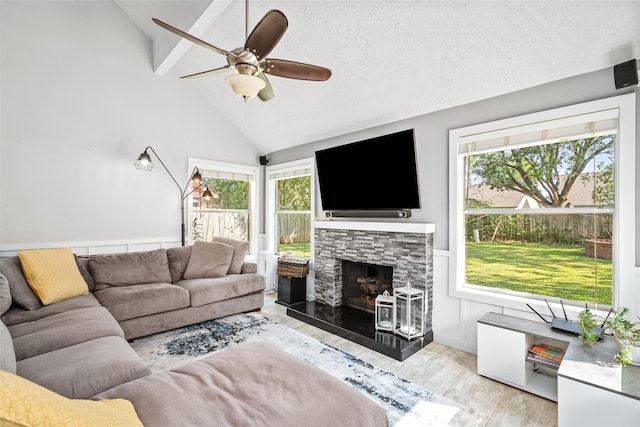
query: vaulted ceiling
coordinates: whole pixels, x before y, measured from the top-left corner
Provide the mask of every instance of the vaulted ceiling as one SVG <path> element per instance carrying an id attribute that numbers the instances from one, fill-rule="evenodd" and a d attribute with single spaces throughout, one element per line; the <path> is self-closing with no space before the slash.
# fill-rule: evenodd
<path id="1" fill-rule="evenodd" d="M 352 132 L 480 100 L 561 79 L 610 67 L 615 64 L 640 56 L 640 2 L 506 1 L 307 1 L 251 0 L 249 4 L 249 32 L 267 11 L 278 8 L 287 16 L 289 24 L 287 31 L 269 56 L 324 66 L 332 70 L 333 76 L 326 82 L 312 82 L 268 76 L 276 97 L 267 103 L 255 98 L 246 102 L 234 95 L 224 81 L 225 74 L 183 81 L 186 90 L 197 90 L 264 153 Z M 153 70 L 169 79 L 226 65 L 226 57 L 186 41 L 152 23 L 153 16 L 227 51 L 244 45 L 245 37 L 245 1 L 137 1 L 115 0 L 125 13 L 154 41 Z"/>

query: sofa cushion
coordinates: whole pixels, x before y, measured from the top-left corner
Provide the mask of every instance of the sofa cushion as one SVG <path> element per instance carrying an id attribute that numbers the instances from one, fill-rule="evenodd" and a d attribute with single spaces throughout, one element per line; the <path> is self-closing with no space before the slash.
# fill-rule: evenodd
<path id="1" fill-rule="evenodd" d="M 172 370 L 159 373 L 127 383 L 95 396 L 98 399 L 124 398 L 132 402 L 143 424 L 149 426 L 169 425 L 194 426 L 299 426 L 303 425 L 388 427 L 388 417 L 382 408 L 355 388 L 294 356 L 265 342 L 249 342 Z"/>
<path id="2" fill-rule="evenodd" d="M 56 249 L 43 249 L 23 251 L 18 251 L 18 256 L 20 260 L 25 277 L 29 285 L 41 301 L 45 305 L 82 295 L 88 294 L 88 286 L 81 275 L 73 254 L 70 248 L 60 248 Z"/>
<path id="3" fill-rule="evenodd" d="M 2 386 L 0 393 L 0 424 L 5 425 L 26 426 L 43 425 L 56 425 L 68 427 L 93 426 L 102 425 L 143 427 L 132 404 L 124 399 L 106 400 L 100 401 L 68 399 L 16 375 L 5 372 L 0 372 L 0 382 Z"/>
<path id="4" fill-rule="evenodd" d="M 9 283 L 10 291 L 13 301 L 28 310 L 35 310 L 43 306 L 42 302 L 40 301 L 27 282 L 24 276 L 20 260 L 17 256 L 11 256 L 13 257 L 0 258 L 0 271 L 7 279 Z"/>
<path id="5" fill-rule="evenodd" d="M 257 263 L 248 261 L 244 261 L 246 262 L 243 262 L 241 273 L 244 274 L 252 274 L 257 273 Z"/>
<path id="6" fill-rule="evenodd" d="M 151 251 L 126 253 L 107 255 L 95 255 L 90 257 L 90 269 L 96 284 L 96 290 L 99 290 L 115 286 L 124 286 L 148 283 L 171 283 L 171 277 L 168 265 L 168 260 L 165 248 Z"/>
<path id="7" fill-rule="evenodd" d="M 14 373 L 16 372 L 16 357 L 13 344 L 12 338 L 10 333 L 8 329 L 4 324 L 5 323 L 0 322 L 0 370 L 9 372 Z"/>
<path id="8" fill-rule="evenodd" d="M 217 242 L 226 244 L 230 245 L 234 247 L 234 253 L 232 261 L 229 269 L 228 274 L 240 274 L 241 272 L 246 253 L 249 247 L 249 242 L 245 241 L 222 237 L 215 236 L 212 238 L 212 242 Z"/>
<path id="9" fill-rule="evenodd" d="M 191 252 L 191 246 L 183 246 L 181 247 L 176 247 L 167 249 L 167 254 L 172 283 L 176 283 L 178 281 L 182 279 L 188 263 Z"/>
<path id="10" fill-rule="evenodd" d="M 207 278 L 216 278 L 226 276 L 230 266 L 233 256 L 235 250 L 233 246 L 221 243 L 214 243 L 210 242 L 196 241 L 193 246 L 187 267 L 184 273 L 184 279 Z"/>
<path id="11" fill-rule="evenodd" d="M 150 374 L 150 370 L 142 360 L 123 338 L 110 336 L 96 339 L 18 361 L 17 366 L 17 374 L 53 391 L 69 398 L 87 398 L 121 384 Z"/>
<path id="12" fill-rule="evenodd" d="M 26 322 L 31 322 L 45 317 L 78 309 L 90 307 L 100 307 L 100 303 L 92 294 L 88 294 L 46 306 L 42 306 L 39 310 L 27 310 L 15 304 L 1 318 L 4 323 L 8 326 Z"/>
<path id="13" fill-rule="evenodd" d="M 79 257 L 74 254 L 75 259 L 79 270 L 83 278 L 88 285 L 89 291 L 93 292 L 95 289 L 95 282 L 90 272 L 89 257 Z"/>
<path id="14" fill-rule="evenodd" d="M 265 287 L 264 277 L 257 274 L 244 274 L 240 275 L 229 275 L 221 278 L 209 279 L 187 279 L 177 282 L 178 285 L 189 291 L 191 299 L 191 306 L 196 307 L 215 302 L 222 301 L 254 293 L 263 291 Z"/>
<path id="15" fill-rule="evenodd" d="M 124 337 L 123 330 L 105 307 L 90 307 L 61 313 L 43 318 L 36 321 L 18 324 L 9 327 L 12 336 L 17 359 L 20 360 L 101 337 L 112 336 Z"/>
<path id="16" fill-rule="evenodd" d="M 9 287 L 8 281 L 4 275 L 0 272 L 0 316 L 7 312 L 10 308 L 12 304 L 12 299 Z"/>
<path id="17" fill-rule="evenodd" d="M 183 308 L 188 307 L 190 303 L 190 299 L 188 291 L 179 286 L 163 283 L 153 283 L 132 286 L 114 287 L 101 290 L 94 293 L 95 297 L 99 300 L 102 305 L 106 307 L 117 321 L 120 321 Z"/>

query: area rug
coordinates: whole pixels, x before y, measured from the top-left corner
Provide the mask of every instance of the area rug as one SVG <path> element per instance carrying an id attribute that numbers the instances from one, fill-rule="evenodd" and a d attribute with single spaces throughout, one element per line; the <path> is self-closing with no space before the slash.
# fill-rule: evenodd
<path id="1" fill-rule="evenodd" d="M 266 341 L 298 357 L 349 384 L 379 404 L 387 413 L 391 426 L 401 427 L 410 426 L 427 426 L 446 425 L 460 408 L 457 404 L 426 389 L 401 378 L 392 373 L 385 371 L 349 354 L 279 323 L 271 321 L 259 313 L 247 313 L 205 322 L 134 340 L 130 344 L 154 372 L 165 371 L 205 357 L 218 351 L 249 341 Z M 256 355 L 258 364 L 260 355 Z"/>

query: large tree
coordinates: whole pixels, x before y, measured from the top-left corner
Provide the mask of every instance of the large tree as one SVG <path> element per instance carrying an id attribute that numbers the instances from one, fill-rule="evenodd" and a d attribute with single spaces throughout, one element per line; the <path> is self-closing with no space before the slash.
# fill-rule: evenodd
<path id="1" fill-rule="evenodd" d="M 310 176 L 299 176 L 301 177 L 290 178 L 277 181 L 278 195 L 278 210 L 310 210 L 311 197 L 310 194 L 311 189 L 310 182 Z"/>
<path id="2" fill-rule="evenodd" d="M 475 155 L 470 163 L 473 175 L 484 184 L 498 190 L 513 190 L 529 196 L 545 207 L 563 207 L 567 205 L 568 195 L 572 187 L 591 162 L 597 161 L 600 169 L 607 163 L 600 160 L 613 154 L 614 136 L 603 136 L 501 151 Z"/>
<path id="3" fill-rule="evenodd" d="M 217 196 L 213 202 L 214 207 L 224 209 L 230 209 L 245 210 L 249 208 L 249 182 L 245 181 L 213 178 L 206 178 L 206 183 L 209 189 Z"/>

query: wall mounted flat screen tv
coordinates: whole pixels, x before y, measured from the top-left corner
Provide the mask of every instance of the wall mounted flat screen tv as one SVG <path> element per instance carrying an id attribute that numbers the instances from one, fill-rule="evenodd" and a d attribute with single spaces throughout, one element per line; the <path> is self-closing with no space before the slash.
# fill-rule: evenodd
<path id="1" fill-rule="evenodd" d="M 395 210 L 420 208 L 418 181 L 415 152 L 414 129 L 403 131 L 315 152 L 315 157 L 323 210 L 327 211 L 338 210 Z"/>

